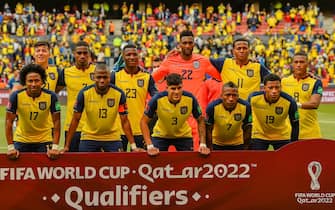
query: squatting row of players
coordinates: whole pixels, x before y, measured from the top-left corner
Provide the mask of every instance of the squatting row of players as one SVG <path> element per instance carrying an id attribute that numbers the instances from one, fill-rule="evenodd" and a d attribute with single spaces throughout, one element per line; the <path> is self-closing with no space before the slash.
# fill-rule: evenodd
<path id="1" fill-rule="evenodd" d="M 321 81 L 307 73 L 308 59 L 306 53 L 300 51 L 293 56 L 293 72 L 291 76 L 281 79 L 260 63 L 249 60 L 249 41 L 242 38 L 235 40 L 233 46 L 233 58 L 209 59 L 193 52 L 194 38 L 191 31 L 183 31 L 180 35 L 179 50 L 173 50 L 151 75 L 139 66 L 139 54 L 136 46 L 129 44 L 123 48 L 122 56 L 125 63 L 124 68 L 112 73 L 104 63 L 91 64 L 89 45 L 81 41 L 74 48 L 75 65 L 60 71 L 57 67 L 48 65 L 50 47 L 48 42 L 38 41 L 35 46 L 34 64 L 28 64 L 22 68 L 18 82 L 10 96 L 6 114 L 6 135 L 8 146 L 7 156 L 11 159 L 19 158 L 19 152 L 46 152 L 51 159 L 57 158 L 60 153 L 81 151 L 96 152 L 126 151 L 128 145 L 132 151 L 146 151 L 150 155 L 157 155 L 161 151 L 167 151 L 171 144 L 179 151 L 198 151 L 206 156 L 213 150 L 240 150 L 245 149 L 266 150 L 270 144 L 276 149 L 284 145 L 299 139 L 307 139 L 322 138 L 317 117 L 317 109 L 320 103 L 323 89 Z M 65 128 L 65 143 L 63 151 L 59 151 L 60 127 L 60 107 L 56 93 L 65 87 L 68 95 Z M 15 132 L 12 126 L 18 118 Z M 261 81 L 265 85 L 261 91 Z M 158 86 L 164 87 L 158 92 Z"/>

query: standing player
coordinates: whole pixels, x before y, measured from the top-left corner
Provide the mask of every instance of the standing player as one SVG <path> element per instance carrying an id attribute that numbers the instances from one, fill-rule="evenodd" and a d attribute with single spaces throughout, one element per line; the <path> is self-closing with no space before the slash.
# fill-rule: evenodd
<path id="1" fill-rule="evenodd" d="M 45 83 L 47 75 L 41 66 L 34 64 L 30 64 L 22 68 L 20 75 L 20 82 L 25 88 L 13 92 L 10 97 L 6 115 L 6 135 L 8 146 L 8 150 L 7 154 L 10 159 L 15 159 L 19 157 L 19 152 L 47 152 L 49 158 L 53 159 L 57 158 L 59 154 L 58 147 L 60 135 L 60 106 L 55 93 L 42 88 Z M 19 118 L 18 124 L 13 137 L 13 123 L 17 115 Z M 53 138 L 52 135 L 52 126 L 44 121 L 48 119 L 49 115 L 52 115 L 53 125 Z M 47 149 L 51 145 L 51 150 Z"/>
<path id="2" fill-rule="evenodd" d="M 233 43 L 233 58 L 226 58 L 210 59 L 211 63 L 215 66 L 217 70 L 221 72 L 221 76 L 222 80 L 226 82 L 231 81 L 238 85 L 240 98 L 245 100 L 248 98 L 249 94 L 255 91 L 259 91 L 261 84 L 263 80 L 266 75 L 270 74 L 270 70 L 265 67 L 259 63 L 250 61 L 249 58 L 250 49 L 250 45 L 248 40 L 244 38 L 238 38 Z"/>
<path id="3" fill-rule="evenodd" d="M 71 123 L 66 138 L 66 144 L 63 151 L 69 151 L 71 140 L 77 128 L 83 113 L 85 113 L 87 117 L 83 124 L 81 135 L 81 140 L 79 146 L 79 151 L 82 152 L 100 152 L 98 151 L 112 152 L 122 151 L 122 143 L 121 141 L 119 124 L 116 119 L 120 117 L 122 127 L 126 136 L 130 143 L 134 144 L 135 142 L 132 132 L 130 122 L 128 121 L 127 112 L 126 97 L 123 91 L 110 83 L 110 72 L 105 64 L 97 64 L 94 75 L 95 80 L 95 84 L 82 89 L 79 93 L 77 98 Z M 139 151 L 136 146 L 131 148 L 134 151 Z"/>
<path id="4" fill-rule="evenodd" d="M 207 139 L 207 145 L 211 147 L 215 150 L 242 150 L 248 147 L 251 135 L 251 111 L 249 103 L 239 98 L 238 88 L 232 81 L 225 83 L 222 87 L 222 91 L 221 98 L 213 101 L 208 106 L 206 111 L 207 115 L 206 135 Z"/>
<path id="5" fill-rule="evenodd" d="M 212 66 L 208 58 L 198 54 L 193 54 L 194 41 L 194 37 L 192 31 L 182 31 L 180 35 L 180 39 L 179 46 L 181 50 L 180 54 L 170 55 L 162 62 L 160 66 L 157 70 L 152 73 L 153 77 L 156 82 L 162 81 L 164 77 L 171 73 L 176 73 L 181 75 L 183 80 L 183 85 L 185 90 L 191 92 L 198 100 L 200 97 L 200 89 L 204 80 L 205 80 L 205 75 L 207 74 L 221 81 L 221 77 L 219 72 Z M 197 122 L 191 117 L 189 122 L 192 127 L 192 133 L 194 137 L 194 148 L 196 151 L 199 146 L 199 143 L 197 130 Z M 200 104 L 202 110 L 206 110 L 206 104 Z"/>
<path id="6" fill-rule="evenodd" d="M 60 81 L 61 86 L 66 86 L 67 90 L 67 107 L 66 118 L 64 127 L 65 131 L 65 135 L 66 137 L 72 118 L 73 112 L 73 108 L 75 104 L 76 98 L 80 90 L 83 88 L 93 84 L 94 82 L 94 72 L 95 66 L 90 64 L 89 61 L 90 55 L 89 46 L 86 42 L 81 41 L 76 44 L 74 51 L 75 62 L 74 66 L 67 68 L 62 71 L 61 78 L 61 83 Z M 70 152 L 74 152 L 78 151 L 81 133 L 81 131 L 83 124 L 86 119 L 85 113 L 82 114 L 81 120 L 73 137 L 69 149 Z"/>
<path id="7" fill-rule="evenodd" d="M 193 149 L 192 130 L 187 121 L 191 114 L 197 121 L 199 129 L 200 142 L 199 153 L 207 155 L 211 152 L 206 146 L 205 131 L 205 125 L 201 110 L 195 97 L 190 93 L 186 91 L 183 91 L 181 75 L 174 73 L 168 75 L 166 79 L 167 85 L 167 91 L 161 92 L 157 94 L 151 99 L 145 112 L 140 122 L 140 124 L 144 139 L 147 145 L 147 153 L 150 155 L 155 155 L 159 154 L 159 151 L 168 151 L 168 147 L 172 145 L 176 147 L 177 151 L 192 151 Z M 153 129 L 152 140 L 150 138 L 150 133 L 148 125 L 149 122 L 154 115 L 156 112 L 158 119 Z"/>
<path id="8" fill-rule="evenodd" d="M 154 81 L 152 77 L 149 73 L 142 71 L 139 67 L 139 55 L 136 46 L 131 44 L 127 44 L 123 49 L 122 56 L 125 63 L 125 67 L 121 70 L 117 72 L 112 72 L 111 77 L 111 83 L 115 85 L 124 91 L 127 99 L 128 113 L 129 118 L 136 144 L 132 144 L 131 147 L 133 149 L 137 147 L 144 148 L 144 142 L 142 134 L 139 123 L 144 111 L 148 94 L 152 97 L 157 91 Z M 126 136 L 122 133 L 123 150 L 126 151 L 127 149 L 128 140 Z"/>
<path id="9" fill-rule="evenodd" d="M 320 128 L 318 121 L 317 109 L 320 104 L 323 90 L 321 81 L 317 79 L 310 77 L 307 71 L 308 61 L 307 54 L 303 52 L 299 52 L 294 55 L 293 60 L 293 74 L 290 76 L 282 80 L 283 91 L 287 92 L 290 95 L 295 99 L 298 105 L 300 117 L 300 126 L 299 139 L 309 139 L 322 138 Z"/>
<path id="10" fill-rule="evenodd" d="M 278 149 L 283 146 L 291 142 L 298 140 L 299 132 L 299 118 L 297 105 L 293 98 L 287 94 L 281 91 L 281 80 L 279 76 L 274 74 L 268 74 L 264 80 L 264 91 L 253 92 L 248 99 L 251 106 L 252 114 L 252 124 L 251 149 L 256 150 L 267 150 L 269 145 L 273 145 L 274 149 Z"/>
<path id="11" fill-rule="evenodd" d="M 56 88 L 59 83 L 59 78 L 60 70 L 55 66 L 50 66 L 48 63 L 50 56 L 50 46 L 48 42 L 46 41 L 39 41 L 35 43 L 34 48 L 34 52 L 33 56 L 34 60 L 34 63 L 37 64 L 41 65 L 46 72 L 47 78 L 44 88 L 56 92 Z"/>

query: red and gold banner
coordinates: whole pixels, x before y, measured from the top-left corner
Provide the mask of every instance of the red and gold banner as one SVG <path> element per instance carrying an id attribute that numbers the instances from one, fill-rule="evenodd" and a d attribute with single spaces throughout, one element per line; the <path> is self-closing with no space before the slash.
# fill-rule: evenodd
<path id="1" fill-rule="evenodd" d="M 335 141 L 325 140 L 313 140 L 293 143 L 276 152 L 272 151 L 213 152 L 207 157 L 201 157 L 197 152 L 182 152 L 162 153 L 156 157 L 150 157 L 145 153 L 83 153 L 62 155 L 57 161 L 50 161 L 45 154 L 21 154 L 19 160 L 15 161 L 8 160 L 5 154 L 0 155 L 0 201 L 1 209 L 102 209 L 106 208 L 121 209 L 250 209 L 316 209 L 320 210 L 335 209 L 335 163 L 334 159 Z"/>

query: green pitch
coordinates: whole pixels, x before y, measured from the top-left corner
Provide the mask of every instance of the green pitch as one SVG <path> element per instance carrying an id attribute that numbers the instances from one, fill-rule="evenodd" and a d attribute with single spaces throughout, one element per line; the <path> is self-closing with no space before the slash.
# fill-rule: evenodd
<path id="1" fill-rule="evenodd" d="M 319 107 L 318 111 L 319 115 L 319 121 L 322 133 L 325 139 L 334 139 L 335 141 L 335 133 L 334 129 L 335 125 L 335 105 L 333 104 L 324 104 Z M 4 106 L 0 106 L 0 152 L 5 152 L 7 149 L 7 145 L 5 135 L 5 108 Z M 63 146 L 64 142 L 64 133 L 62 128 L 61 137 L 61 141 L 60 145 Z M 62 123 L 64 122 L 65 116 L 65 107 L 62 107 Z"/>

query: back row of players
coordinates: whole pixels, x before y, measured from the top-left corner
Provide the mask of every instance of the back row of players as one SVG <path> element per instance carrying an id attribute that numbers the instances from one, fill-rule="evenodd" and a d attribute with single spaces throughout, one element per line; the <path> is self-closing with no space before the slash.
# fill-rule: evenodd
<path id="1" fill-rule="evenodd" d="M 136 46 L 130 44 L 124 47 L 122 55 L 126 66 L 118 72 L 111 72 L 104 63 L 91 64 L 88 44 L 80 41 L 74 49 L 75 65 L 62 71 L 48 64 L 50 47 L 48 42 L 37 42 L 35 46 L 34 64 L 26 65 L 20 72 L 20 82 L 22 86 L 17 86 L 10 96 L 6 117 L 6 135 L 8 146 L 8 158 L 15 159 L 19 157 L 19 152 L 46 152 L 51 159 L 58 158 L 60 152 L 58 147 L 60 135 L 60 106 L 55 93 L 66 86 L 68 95 L 65 127 L 65 144 L 63 152 L 89 151 L 126 151 L 128 142 L 132 151 L 147 151 L 149 155 L 156 155 L 161 151 L 167 151 L 171 144 L 179 151 L 188 151 L 197 150 L 202 154 L 209 155 L 210 149 L 219 150 L 231 149 L 235 150 L 246 149 L 265 150 L 271 144 L 276 149 L 292 141 L 303 139 L 321 138 L 316 111 L 321 101 L 322 91 L 321 81 L 310 76 L 307 71 L 308 61 L 307 55 L 302 52 L 296 53 L 293 59 L 293 75 L 282 80 L 259 63 L 249 60 L 249 41 L 243 38 L 235 40 L 233 46 L 233 58 L 209 59 L 197 54 L 193 54 L 194 40 L 192 32 L 183 30 L 180 35 L 179 51 L 170 54 L 152 75 L 139 68 L 139 56 Z M 209 103 L 208 96 L 204 91 L 204 79 L 209 74 L 214 82 L 208 91 L 215 91 L 214 95 L 219 97 Z M 156 84 L 166 81 L 166 90 L 157 93 Z M 158 118 L 151 135 L 148 125 L 152 118 Z M 13 135 L 13 123 L 18 116 L 18 125 Z M 264 91 L 260 91 L 262 81 L 264 85 Z M 152 97 L 147 104 L 148 94 Z M 206 109 L 206 115 L 201 111 Z"/>

